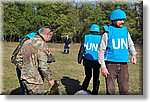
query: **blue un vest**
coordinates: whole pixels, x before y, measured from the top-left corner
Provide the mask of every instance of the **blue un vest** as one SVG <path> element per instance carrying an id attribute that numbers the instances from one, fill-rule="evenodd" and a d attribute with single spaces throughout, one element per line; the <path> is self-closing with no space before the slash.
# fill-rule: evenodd
<path id="1" fill-rule="evenodd" d="M 111 26 L 109 26 L 108 29 L 108 44 L 106 50 L 105 57 L 106 61 L 117 62 L 129 62 L 128 53 L 128 32 L 127 27 L 123 26 L 122 28 L 118 28 Z"/>
<path id="2" fill-rule="evenodd" d="M 87 34 L 89 35 L 85 35 L 84 40 L 84 46 L 85 50 L 84 55 L 83 55 L 85 59 L 91 60 L 98 61 L 98 51 L 100 44 L 101 36 L 99 35 Z"/>

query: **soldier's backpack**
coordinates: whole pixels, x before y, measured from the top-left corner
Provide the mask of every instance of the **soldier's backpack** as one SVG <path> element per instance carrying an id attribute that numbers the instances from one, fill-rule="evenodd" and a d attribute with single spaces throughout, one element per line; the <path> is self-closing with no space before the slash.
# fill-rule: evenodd
<path id="1" fill-rule="evenodd" d="M 29 38 L 27 35 L 26 37 L 22 39 L 12 54 L 11 58 L 11 62 L 15 64 L 16 66 L 17 64 L 17 63 L 16 59 L 17 55 L 19 52 L 25 41 L 31 38 L 34 38 L 32 37 Z M 55 62 L 55 59 L 53 55 L 51 54 L 47 56 L 48 58 L 47 63 L 50 63 Z"/>
<path id="2" fill-rule="evenodd" d="M 16 66 L 17 64 L 16 57 L 20 50 L 24 42 L 30 38 L 26 37 L 22 39 L 12 54 L 11 58 L 11 62 L 15 64 Z"/>
<path id="3" fill-rule="evenodd" d="M 36 32 L 32 32 L 28 34 L 25 36 L 26 37 L 20 38 L 20 42 L 12 54 L 11 61 L 13 63 L 16 65 L 17 65 L 16 57 L 20 50 L 25 41 L 29 39 L 34 38 L 34 37 L 36 34 Z M 41 27 L 38 31 L 39 34 L 41 31 Z"/>

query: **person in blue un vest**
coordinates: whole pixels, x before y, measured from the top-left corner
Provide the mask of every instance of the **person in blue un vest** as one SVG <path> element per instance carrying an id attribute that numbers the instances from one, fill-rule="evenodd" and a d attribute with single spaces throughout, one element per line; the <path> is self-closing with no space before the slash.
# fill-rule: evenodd
<path id="1" fill-rule="evenodd" d="M 104 26 L 105 32 L 102 36 L 102 37 L 99 50 L 99 62 L 101 65 L 101 74 L 105 77 L 106 85 L 106 94 L 111 95 L 117 94 L 115 92 L 115 82 L 117 79 L 119 94 L 122 95 L 126 95 L 128 94 L 129 86 L 129 81 L 128 64 L 127 64 L 129 61 L 128 55 L 128 51 L 131 55 L 131 62 L 134 64 L 138 63 L 137 62 L 136 55 L 137 53 L 135 49 L 134 44 L 133 42 L 126 26 L 124 26 L 125 21 L 124 21 L 126 18 L 126 14 L 123 10 L 119 9 L 113 10 L 110 16 L 110 19 L 112 23 L 113 24 Z"/>
<path id="2" fill-rule="evenodd" d="M 80 49 L 78 55 L 78 63 L 81 64 L 83 58 L 83 64 L 85 73 L 85 77 L 83 82 L 81 86 L 81 90 L 85 90 L 88 91 L 87 89 L 92 76 L 92 74 L 93 74 L 93 89 L 91 94 L 96 95 L 98 94 L 99 86 L 100 82 L 99 79 L 100 69 L 100 65 L 98 61 L 98 50 L 100 46 L 101 35 L 99 34 L 100 32 L 100 27 L 96 24 L 92 24 L 90 28 L 90 33 L 85 35 L 84 37 L 84 41 L 81 44 Z M 93 71 L 93 73 L 92 73 L 92 69 Z"/>

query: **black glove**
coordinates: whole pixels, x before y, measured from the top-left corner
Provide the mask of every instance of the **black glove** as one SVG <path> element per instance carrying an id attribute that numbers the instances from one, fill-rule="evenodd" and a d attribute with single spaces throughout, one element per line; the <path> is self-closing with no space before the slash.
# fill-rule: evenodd
<path id="1" fill-rule="evenodd" d="M 80 49 L 78 55 L 78 63 L 81 64 L 83 58 L 84 50 L 84 46 L 85 45 L 81 44 Z"/>
<path id="2" fill-rule="evenodd" d="M 82 60 L 82 58 L 78 58 L 78 64 L 81 64 Z"/>
<path id="3" fill-rule="evenodd" d="M 55 62 L 55 58 L 51 55 L 53 54 L 49 54 L 47 57 L 47 63 L 50 63 Z"/>

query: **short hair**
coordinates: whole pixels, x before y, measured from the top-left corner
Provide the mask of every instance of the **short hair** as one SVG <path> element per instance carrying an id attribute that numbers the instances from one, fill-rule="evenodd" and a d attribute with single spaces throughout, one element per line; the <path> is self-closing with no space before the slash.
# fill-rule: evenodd
<path id="1" fill-rule="evenodd" d="M 50 26 L 45 26 L 42 28 L 50 28 L 48 29 L 52 30 L 52 27 Z"/>
<path id="2" fill-rule="evenodd" d="M 52 27 L 50 26 L 46 26 L 42 27 L 41 33 L 46 34 L 48 33 L 47 30 L 48 29 L 52 31 Z"/>

